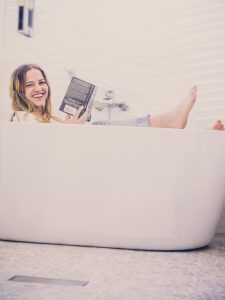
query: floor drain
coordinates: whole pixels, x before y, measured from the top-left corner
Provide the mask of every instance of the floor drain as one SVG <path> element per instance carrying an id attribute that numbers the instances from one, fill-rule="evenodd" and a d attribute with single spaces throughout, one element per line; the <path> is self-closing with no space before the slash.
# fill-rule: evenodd
<path id="1" fill-rule="evenodd" d="M 23 276 L 19 276 L 17 275 L 7 280 L 11 281 L 28 283 L 32 283 L 49 284 L 55 285 L 74 286 L 81 286 L 83 287 L 85 286 L 90 282 L 86 281 L 75 280 L 59 279 L 45 278 L 39 277 Z"/>

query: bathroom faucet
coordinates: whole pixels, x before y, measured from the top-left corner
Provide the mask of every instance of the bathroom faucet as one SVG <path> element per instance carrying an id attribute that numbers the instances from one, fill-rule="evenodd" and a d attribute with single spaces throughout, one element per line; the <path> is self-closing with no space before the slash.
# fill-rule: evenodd
<path id="1" fill-rule="evenodd" d="M 112 109 L 117 108 L 118 108 L 123 111 L 128 111 L 129 108 L 126 102 L 115 102 L 115 94 L 113 90 L 106 90 L 102 101 L 96 101 L 94 104 L 95 109 L 99 111 L 101 111 L 105 108 L 109 109 L 108 110 L 108 121 L 111 121 L 112 115 Z"/>

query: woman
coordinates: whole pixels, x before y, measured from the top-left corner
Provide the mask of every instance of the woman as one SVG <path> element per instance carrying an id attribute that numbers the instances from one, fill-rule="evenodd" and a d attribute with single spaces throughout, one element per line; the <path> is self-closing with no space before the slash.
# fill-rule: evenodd
<path id="1" fill-rule="evenodd" d="M 67 115 L 64 121 L 52 115 L 51 94 L 50 86 L 46 74 L 38 65 L 32 64 L 26 64 L 18 67 L 12 74 L 10 84 L 10 96 L 12 100 L 12 104 L 13 114 L 10 121 L 19 121 L 42 122 L 47 123 L 56 121 L 74 124 L 85 124 L 86 116 L 85 112 L 80 118 L 79 115 L 83 108 L 84 107 L 79 108 L 74 116 Z M 121 125 L 144 126 L 164 128 L 185 128 L 189 114 L 196 100 L 197 89 L 195 85 L 190 91 L 186 98 L 176 107 L 167 113 L 155 116 L 148 116 L 128 121 L 116 121 L 108 123 L 110 125 Z M 220 130 L 224 130 L 224 124 L 219 120 L 213 125 L 212 129 Z M 103 122 L 96 122 L 95 124 L 106 124 Z"/>
<path id="2" fill-rule="evenodd" d="M 29 121 L 48 123 L 54 121 L 64 122 L 56 117 L 52 115 L 51 92 L 50 86 L 47 77 L 45 73 L 38 65 L 32 64 L 20 65 L 11 75 L 10 88 L 10 96 L 12 100 L 12 104 L 13 114 L 10 121 Z M 74 116 L 66 116 L 65 122 L 69 123 L 80 124 L 84 123 L 87 115 L 83 114 L 79 119 L 78 117 L 82 107 L 80 108 Z"/>

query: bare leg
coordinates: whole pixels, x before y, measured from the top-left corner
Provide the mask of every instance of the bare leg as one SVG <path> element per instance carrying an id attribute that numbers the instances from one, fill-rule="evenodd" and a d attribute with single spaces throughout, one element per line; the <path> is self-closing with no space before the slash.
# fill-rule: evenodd
<path id="1" fill-rule="evenodd" d="M 189 114 L 196 100 L 197 95 L 196 97 L 197 88 L 195 85 L 190 91 L 186 98 L 176 107 L 172 110 L 167 113 L 161 115 L 149 117 L 149 125 L 150 127 L 169 128 L 178 128 L 182 129 L 186 126 Z"/>
<path id="2" fill-rule="evenodd" d="M 221 120 L 217 120 L 215 124 L 213 125 L 211 129 L 216 130 L 224 130 L 224 125 Z"/>

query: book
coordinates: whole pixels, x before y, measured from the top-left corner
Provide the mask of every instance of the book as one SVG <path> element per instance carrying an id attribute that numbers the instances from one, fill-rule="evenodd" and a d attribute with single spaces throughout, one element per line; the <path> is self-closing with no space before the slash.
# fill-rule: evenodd
<path id="1" fill-rule="evenodd" d="M 96 92 L 96 86 L 90 83 L 78 78 L 73 76 L 71 80 L 65 95 L 60 106 L 59 110 L 70 115 L 74 115 L 79 107 L 83 105 L 84 108 L 80 114 L 80 117 L 86 110 L 87 112 L 87 121 L 91 121 L 91 112 L 94 99 Z"/>

